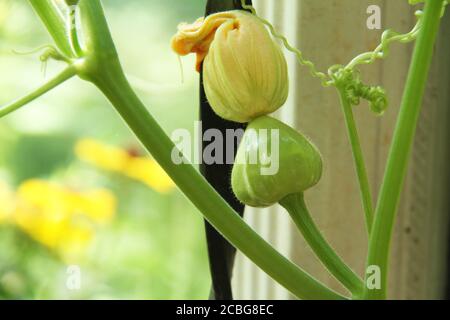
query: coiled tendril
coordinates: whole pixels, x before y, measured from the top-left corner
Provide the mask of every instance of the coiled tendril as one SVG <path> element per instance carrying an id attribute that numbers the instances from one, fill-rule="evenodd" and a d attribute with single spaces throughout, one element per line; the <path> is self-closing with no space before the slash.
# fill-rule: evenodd
<path id="1" fill-rule="evenodd" d="M 27 55 L 36 53 L 42 51 L 42 53 L 39 57 L 39 59 L 42 63 L 42 71 L 45 76 L 48 60 L 52 59 L 56 61 L 64 61 L 62 62 L 70 63 L 70 59 L 66 57 L 60 52 L 58 50 L 55 46 L 51 45 L 44 45 L 30 51 L 24 52 L 20 52 L 16 50 L 12 50 L 13 54 L 23 55 Z"/>
<path id="2" fill-rule="evenodd" d="M 349 69 L 336 65 L 331 69 L 330 74 L 336 87 L 339 88 L 351 105 L 358 106 L 362 98 L 369 102 L 371 110 L 378 115 L 382 115 L 388 106 L 388 102 L 385 89 L 380 86 L 370 86 L 363 83 L 360 78 L 359 72 L 354 69 Z"/>
<path id="3" fill-rule="evenodd" d="M 418 19 L 416 24 L 410 32 L 402 34 L 389 29 L 383 32 L 380 44 L 372 51 L 360 54 L 349 62 L 346 66 L 338 65 L 334 65 L 328 69 L 328 74 L 319 71 L 312 61 L 305 59 L 301 51 L 290 44 L 286 37 L 278 33 L 270 22 L 258 16 L 254 7 L 245 3 L 245 0 L 241 0 L 242 7 L 252 12 L 269 30 L 273 37 L 280 39 L 287 50 L 295 54 L 300 64 L 309 68 L 311 76 L 319 78 L 324 87 L 335 86 L 345 86 L 348 97 L 353 105 L 358 105 L 361 98 L 369 100 L 372 111 L 378 114 L 382 114 L 386 110 L 387 104 L 387 100 L 385 90 L 379 86 L 368 86 L 363 84 L 359 77 L 359 72 L 355 66 L 366 64 L 372 64 L 378 59 L 385 59 L 389 53 L 390 45 L 395 42 L 408 43 L 416 40 L 418 34 L 422 27 L 423 19 L 423 12 L 419 10 L 415 13 Z M 409 0 L 410 4 L 417 4 L 426 0 Z M 443 10 L 450 1 L 446 0 Z"/>
<path id="4" fill-rule="evenodd" d="M 310 74 L 314 77 L 320 79 L 323 86 L 326 87 L 332 85 L 329 78 L 326 73 L 318 71 L 317 67 L 315 65 L 312 61 L 305 59 L 302 52 L 298 49 L 291 45 L 286 37 L 276 31 L 275 27 L 268 21 L 264 19 L 257 15 L 255 8 L 251 5 L 246 4 L 245 0 L 241 0 L 241 4 L 244 9 L 251 11 L 253 15 L 265 25 L 269 30 L 272 36 L 277 39 L 281 40 L 286 49 L 291 52 L 295 54 L 300 65 L 306 66 L 310 70 Z"/>

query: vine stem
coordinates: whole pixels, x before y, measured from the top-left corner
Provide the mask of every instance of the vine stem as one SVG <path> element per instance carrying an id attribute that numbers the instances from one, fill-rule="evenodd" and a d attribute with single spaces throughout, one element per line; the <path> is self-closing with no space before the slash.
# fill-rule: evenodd
<path id="1" fill-rule="evenodd" d="M 410 155 L 415 132 L 420 112 L 427 79 L 432 59 L 434 45 L 440 25 L 440 17 L 442 12 L 443 0 L 426 1 L 423 20 L 423 25 L 418 37 L 414 51 L 403 97 L 390 151 L 377 205 L 374 223 L 369 241 L 367 267 L 375 266 L 379 268 L 381 279 L 381 287 L 371 290 L 366 288 L 363 297 L 367 299 L 386 299 L 389 250 L 393 226 Z M 366 274 L 366 281 L 371 275 Z"/>
<path id="2" fill-rule="evenodd" d="M 347 128 L 349 140 L 351 145 L 352 153 L 354 159 L 355 167 L 359 183 L 363 207 L 365 214 L 365 221 L 368 234 L 371 232 L 373 220 L 373 208 L 372 197 L 368 177 L 361 145 L 353 113 L 352 106 L 345 93 L 343 87 L 338 87 L 338 90 Z"/>
<path id="3" fill-rule="evenodd" d="M 99 0 L 80 1 L 83 29 L 85 31 L 86 47 L 84 63 L 80 68 L 80 77 L 93 83 L 102 91 L 144 146 L 167 173 L 191 202 L 195 205 L 204 216 L 225 238 L 276 281 L 299 298 L 306 299 L 344 299 L 344 297 L 326 287 L 283 256 L 253 230 L 228 204 L 205 179 L 185 158 L 181 165 L 175 164 L 171 156 L 173 152 L 179 152 L 174 144 L 151 115 L 132 89 L 122 70 L 112 38 Z"/>
<path id="4" fill-rule="evenodd" d="M 151 115 L 132 89 L 121 67 L 115 46 L 108 27 L 100 0 L 88 0 L 79 2 L 86 48 L 81 59 L 75 60 L 70 67 L 67 76 L 76 74 L 81 78 L 91 82 L 105 95 L 147 150 L 168 174 L 186 196 L 199 210 L 208 221 L 231 243 L 271 277 L 300 299 L 346 299 L 345 297 L 333 291 L 321 283 L 283 256 L 253 230 L 228 204 L 193 166 L 185 158 L 179 166 L 172 161 L 172 152 L 179 152 L 172 141 Z M 52 2 L 47 0 L 38 1 L 30 0 L 34 8 L 57 43 L 64 53 L 69 53 L 72 57 L 70 38 L 62 35 L 65 26 Z M 53 85 L 63 81 L 57 81 L 42 88 L 22 101 L 20 106 L 50 90 Z"/>
<path id="5" fill-rule="evenodd" d="M 57 46 L 61 52 L 68 57 L 74 58 L 74 56 L 70 42 L 68 42 L 68 35 L 66 31 L 66 22 L 64 17 L 61 11 L 57 7 L 53 0 L 28 0 L 34 9 L 49 31 Z"/>
<path id="6" fill-rule="evenodd" d="M 32 92 L 24 96 L 1 108 L 0 109 L 0 118 L 1 118 L 14 111 L 15 111 L 31 102 L 46 93 L 50 91 L 56 87 L 69 79 L 73 77 L 77 74 L 77 70 L 74 65 L 70 65 L 60 73 Z"/>
<path id="7" fill-rule="evenodd" d="M 363 291 L 363 282 L 345 263 L 337 254 L 334 249 L 330 246 L 314 222 L 308 210 L 302 193 L 290 195 L 281 200 L 280 204 L 285 208 L 311 248 L 315 253 L 324 265 L 338 281 L 339 281 L 351 292 L 354 297 L 359 297 Z"/>
<path id="8" fill-rule="evenodd" d="M 206 219 L 226 238 L 237 248 L 273 278 L 299 298 L 308 299 L 338 299 L 342 297 L 325 287 L 280 254 L 250 228 L 242 219 L 220 196 L 195 169 L 191 164 L 175 165 L 171 158 L 171 154 L 175 147 L 172 142 L 149 113 L 132 90 L 124 76 L 109 69 L 106 73 L 99 77 L 94 82 L 110 101 L 142 143 L 164 169 L 182 191 L 203 214 Z"/>

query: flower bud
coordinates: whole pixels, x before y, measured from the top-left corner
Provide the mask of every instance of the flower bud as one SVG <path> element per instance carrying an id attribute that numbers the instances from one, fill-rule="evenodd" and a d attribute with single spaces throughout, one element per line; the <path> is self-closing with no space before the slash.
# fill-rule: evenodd
<path id="1" fill-rule="evenodd" d="M 288 77 L 287 64 L 283 53 L 278 43 L 273 40 L 263 23 L 250 13 L 236 10 L 209 15 L 206 19 L 200 18 L 192 25 L 180 24 L 178 32 L 172 40 L 172 48 L 178 55 L 197 54 L 197 71 L 199 71 L 203 60 L 204 86 L 207 98 L 214 111 L 221 117 L 228 120 L 244 123 L 252 120 L 259 116 L 269 114 L 275 111 L 285 103 L 288 93 Z"/>
<path id="2" fill-rule="evenodd" d="M 235 195 L 242 203 L 255 207 L 266 207 L 278 202 L 290 194 L 301 193 L 318 183 L 322 174 L 322 160 L 318 149 L 306 138 L 300 133 L 283 123 L 273 118 L 264 116 L 250 122 L 239 147 L 232 173 L 232 188 Z M 264 161 L 272 156 L 269 153 L 279 151 L 279 158 L 278 171 L 271 175 L 264 175 L 262 170 L 265 166 Z M 273 136 L 269 132 L 278 129 L 278 141 L 274 141 Z M 259 134 L 255 136 L 254 132 L 264 132 L 260 129 L 265 129 L 269 134 L 265 135 Z M 259 155 L 256 162 L 249 161 L 255 154 Z M 276 146 L 279 150 L 273 150 Z"/>

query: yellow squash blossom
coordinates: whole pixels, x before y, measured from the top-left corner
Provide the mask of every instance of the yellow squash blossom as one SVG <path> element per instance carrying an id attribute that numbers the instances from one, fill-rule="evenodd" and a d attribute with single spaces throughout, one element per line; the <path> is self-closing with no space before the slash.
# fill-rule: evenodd
<path id="1" fill-rule="evenodd" d="M 116 199 L 109 191 L 100 189 L 87 192 L 78 192 L 59 185 L 40 180 L 30 180 L 25 182 L 18 188 L 16 209 L 13 215 L 13 221 L 34 239 L 61 254 L 63 258 L 77 257 L 82 254 L 93 238 L 95 225 L 99 223 L 106 223 L 113 218 L 116 208 Z"/>
<path id="2" fill-rule="evenodd" d="M 203 60 L 204 82 L 204 87 L 209 102 L 214 111 L 222 118 L 238 122 L 248 122 L 260 116 L 274 112 L 284 104 L 288 95 L 288 75 L 286 59 L 279 45 L 270 35 L 267 29 L 259 19 L 250 13 L 243 11 L 235 11 L 223 12 L 211 15 L 206 18 L 201 18 L 192 24 L 181 24 L 178 29 L 178 33 L 172 38 L 172 48 L 178 55 L 197 54 L 197 70 L 199 71 Z"/>
<path id="3" fill-rule="evenodd" d="M 120 148 L 104 144 L 98 141 L 91 139 L 83 139 L 78 142 L 75 148 L 75 152 L 79 158 L 102 169 L 120 173 L 134 179 L 142 182 L 158 192 L 165 193 L 174 189 L 175 185 L 171 179 L 159 165 L 156 161 L 148 157 L 141 157 Z"/>

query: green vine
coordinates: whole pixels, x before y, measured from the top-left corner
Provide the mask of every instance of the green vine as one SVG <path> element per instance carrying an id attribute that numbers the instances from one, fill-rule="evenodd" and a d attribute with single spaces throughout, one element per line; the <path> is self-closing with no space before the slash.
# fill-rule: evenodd
<path id="1" fill-rule="evenodd" d="M 179 165 L 173 163 L 171 155 L 175 145 L 144 106 L 130 85 L 122 69 L 106 20 L 100 0 L 82 0 L 78 2 L 82 25 L 84 48 L 80 54 L 74 47 L 73 41 L 80 38 L 78 34 L 68 34 L 67 29 L 68 23 L 52 0 L 30 0 L 30 2 L 52 36 L 64 60 L 57 54 L 57 50 L 52 48 L 44 54 L 44 58 L 57 58 L 70 64 L 62 72 L 33 92 L 0 109 L 1 117 L 27 104 L 75 75 L 94 84 L 107 98 L 147 150 L 168 174 L 186 196 L 212 225 L 231 243 L 270 276 L 300 299 L 346 299 L 345 297 L 328 288 L 283 256 L 246 224 L 243 220 L 186 159 Z M 73 32 L 78 32 L 77 28 L 73 28 Z"/>
<path id="2" fill-rule="evenodd" d="M 419 21 L 409 33 L 401 34 L 388 30 L 383 33 L 380 45 L 373 51 L 360 54 L 345 66 L 336 65 L 329 68 L 328 73 L 320 72 L 312 61 L 305 59 L 301 51 L 290 45 L 286 37 L 280 35 L 268 21 L 258 17 L 276 39 L 281 40 L 286 48 L 295 54 L 300 64 L 308 68 L 312 76 L 319 79 L 324 87 L 336 86 L 340 96 L 356 167 L 370 240 L 367 266 L 378 265 L 382 274 L 382 289 L 372 291 L 364 289 L 363 298 L 377 299 L 386 297 L 387 265 L 391 234 L 398 202 L 407 165 L 431 59 L 433 47 L 443 9 L 449 0 L 427 0 L 425 4 L 425 9 L 416 13 Z M 346 299 L 325 286 L 283 256 L 249 227 L 193 166 L 184 161 L 179 166 L 173 163 L 171 156 L 174 144 L 147 110 L 130 85 L 122 69 L 106 20 L 100 0 L 66 0 L 66 5 L 77 5 L 81 16 L 84 47 L 80 45 L 78 29 L 70 24 L 74 17 L 74 10 L 66 18 L 52 0 L 29 0 L 55 41 L 56 47 L 46 46 L 41 58 L 43 62 L 52 59 L 68 63 L 65 69 L 34 91 L 0 109 L 0 118 L 20 108 L 76 75 L 92 83 L 104 94 L 145 147 L 166 171 L 172 179 L 204 216 L 221 234 L 269 275 L 299 298 L 308 299 Z M 388 56 L 390 45 L 395 42 L 406 43 L 418 39 L 397 125 L 375 214 L 361 147 L 351 107 L 361 104 L 361 99 L 367 100 L 373 113 L 381 114 L 386 110 L 388 102 L 384 88 L 364 84 L 356 67 L 363 64 L 370 64 Z M 316 252 L 340 280 L 358 296 L 361 290 L 360 280 L 345 265 L 326 242 L 311 220 L 302 199 L 296 199 L 296 206 L 290 209 L 295 219 L 300 219 L 296 212 L 303 215 L 302 221 L 295 221 L 309 238 Z M 250 10 L 257 17 L 254 7 L 247 5 L 241 0 L 243 8 Z M 409 0 L 413 4 L 425 1 Z"/>
<path id="3" fill-rule="evenodd" d="M 389 29 L 383 32 L 380 43 L 373 51 L 362 53 L 350 61 L 346 66 L 338 65 L 331 66 L 326 74 L 317 70 L 313 62 L 304 58 L 301 51 L 289 44 L 287 38 L 277 32 L 271 23 L 264 19 L 257 16 L 255 9 L 241 0 L 243 7 L 251 11 L 261 22 L 267 26 L 273 37 L 281 40 L 287 50 L 293 52 L 301 65 L 308 67 L 313 77 L 319 78 L 324 87 L 335 86 L 339 94 L 345 118 L 360 188 L 363 206 L 365 213 L 367 230 L 370 235 L 368 258 L 367 266 L 379 266 L 381 271 L 382 288 L 375 290 L 365 289 L 364 298 L 377 299 L 386 297 L 388 258 L 392 228 L 409 157 L 427 76 L 429 69 L 433 47 L 439 25 L 440 19 L 444 14 L 446 5 L 450 4 L 449 0 L 409 0 L 409 4 L 425 3 L 425 10 L 416 12 L 417 22 L 410 32 L 401 34 Z M 418 39 L 415 50 L 411 67 L 391 148 L 375 214 L 372 204 L 372 200 L 366 168 L 356 124 L 353 115 L 352 106 L 360 105 L 361 99 L 368 100 L 371 109 L 375 114 L 380 115 L 387 109 L 388 101 L 385 90 L 380 86 L 368 86 L 361 81 L 357 65 L 372 64 L 377 60 L 386 58 L 389 54 L 390 47 L 394 42 L 409 43 Z"/>
<path id="4" fill-rule="evenodd" d="M 390 29 L 384 31 L 381 37 L 380 44 L 372 51 L 363 53 L 357 56 L 344 66 L 340 65 L 334 65 L 329 68 L 327 73 L 319 71 L 314 63 L 310 60 L 306 59 L 301 51 L 290 44 L 288 39 L 284 35 L 280 34 L 270 22 L 263 18 L 257 15 L 256 9 L 253 6 L 246 4 L 245 0 L 241 0 L 243 8 L 252 12 L 269 30 L 272 36 L 282 41 L 287 50 L 295 54 L 299 63 L 309 69 L 312 76 L 321 80 L 322 85 L 325 87 L 342 85 L 345 81 L 347 86 L 352 87 L 356 89 L 353 95 L 350 99 L 353 105 L 359 105 L 361 97 L 367 100 L 372 104 L 372 110 L 378 114 L 383 113 L 387 105 L 387 99 L 380 96 L 385 95 L 384 90 L 380 87 L 371 87 L 363 85 L 360 80 L 356 66 L 366 64 L 372 64 L 378 59 L 383 59 L 388 56 L 391 45 L 396 42 L 403 43 L 408 43 L 415 40 L 421 28 L 423 21 L 423 11 L 416 11 L 417 22 L 413 28 L 407 33 L 401 34 Z M 416 4 L 425 0 L 410 0 L 410 4 Z"/>
<path id="5" fill-rule="evenodd" d="M 333 84 L 328 75 L 324 73 L 319 71 L 313 62 L 309 60 L 304 58 L 303 53 L 298 49 L 291 45 L 286 37 L 276 31 L 275 27 L 268 21 L 264 19 L 257 15 L 256 10 L 252 5 L 248 5 L 245 0 L 241 0 L 241 4 L 244 9 L 248 10 L 254 14 L 264 25 L 266 25 L 273 37 L 282 41 L 283 45 L 285 46 L 287 50 L 295 54 L 300 65 L 305 66 L 310 69 L 310 74 L 314 77 L 320 79 L 323 86 L 327 87 Z"/>
<path id="6" fill-rule="evenodd" d="M 382 115 L 385 111 L 387 109 L 388 103 L 385 90 L 380 86 L 372 86 L 366 85 L 360 80 L 360 76 L 358 71 L 352 68 L 347 68 L 339 66 L 333 66 L 336 70 L 329 73 L 332 77 L 334 85 L 342 90 L 345 97 L 353 106 L 359 105 L 362 98 L 369 102 L 371 110 L 378 115 Z"/>

